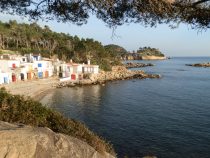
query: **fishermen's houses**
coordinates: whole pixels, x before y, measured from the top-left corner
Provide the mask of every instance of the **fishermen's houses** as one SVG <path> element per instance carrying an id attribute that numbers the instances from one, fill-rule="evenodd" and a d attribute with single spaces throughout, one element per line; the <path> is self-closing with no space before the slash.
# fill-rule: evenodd
<path id="1" fill-rule="evenodd" d="M 0 84 L 7 84 L 11 82 L 26 81 L 26 80 L 41 79 L 51 77 L 54 75 L 59 77 L 61 81 L 66 80 L 71 80 L 73 81 L 78 80 L 82 80 L 84 75 L 85 74 L 89 74 L 93 73 L 95 74 L 99 72 L 99 66 L 97 65 L 91 65 L 89 60 L 87 63 L 89 64 L 83 64 L 73 63 L 72 61 L 69 63 L 57 60 L 55 61 L 51 59 L 47 58 L 42 58 L 40 54 L 28 54 L 24 56 L 23 56 L 16 54 L 8 54 L 2 53 L 4 54 L 0 54 Z"/>
<path id="2" fill-rule="evenodd" d="M 26 54 L 28 55 L 24 56 L 13 54 L 5 54 L 5 53 L 0 55 L 0 84 L 13 82 L 30 80 L 34 79 L 43 78 L 47 78 L 52 76 L 54 71 L 52 62 L 50 59 L 44 58 L 42 59 L 40 55 Z"/>
<path id="3" fill-rule="evenodd" d="M 92 65 L 91 66 L 90 61 L 88 61 L 88 64 L 83 64 L 71 63 L 73 62 L 69 63 L 64 63 L 60 65 L 57 69 L 59 74 L 59 76 L 61 79 L 61 81 L 66 80 L 74 80 L 72 81 L 78 80 L 82 80 L 84 75 L 84 74 L 88 74 L 92 73 L 96 74 L 99 73 L 99 66 L 97 65 Z"/>

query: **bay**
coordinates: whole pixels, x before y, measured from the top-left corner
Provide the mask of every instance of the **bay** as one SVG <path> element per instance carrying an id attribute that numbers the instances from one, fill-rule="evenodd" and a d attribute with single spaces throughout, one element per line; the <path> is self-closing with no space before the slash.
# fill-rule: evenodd
<path id="1" fill-rule="evenodd" d="M 205 158 L 210 158 L 210 68 L 200 68 L 185 66 L 185 64 L 210 62 L 210 57 L 177 57 L 169 60 L 159 61 L 134 61 L 137 62 L 152 63 L 156 65 L 153 67 L 139 68 L 149 73 L 161 74 L 163 78 L 159 79 L 132 80 L 108 82 L 105 86 L 99 85 L 79 87 L 56 89 L 42 99 L 41 102 L 54 109 L 58 110 L 66 116 L 80 121 L 84 123 L 92 130 L 112 143 L 119 157 L 141 157 L 145 155 L 155 155 L 159 158 L 183 158 L 196 158 L 200 157 Z"/>

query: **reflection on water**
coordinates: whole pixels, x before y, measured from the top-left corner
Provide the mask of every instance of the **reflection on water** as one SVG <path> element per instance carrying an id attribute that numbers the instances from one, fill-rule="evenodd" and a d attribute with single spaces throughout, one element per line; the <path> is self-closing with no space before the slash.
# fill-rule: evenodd
<path id="1" fill-rule="evenodd" d="M 105 87 L 98 85 L 93 85 L 95 86 L 76 87 L 71 88 L 67 88 L 57 89 L 48 94 L 43 98 L 42 98 L 41 102 L 46 105 L 55 109 L 57 109 L 59 103 L 59 112 L 62 107 L 63 109 L 61 112 L 68 115 L 69 111 L 72 113 L 74 111 L 75 107 L 75 106 L 80 109 L 75 113 L 75 116 L 80 116 L 86 113 L 87 107 L 87 106 L 91 106 L 92 110 L 96 112 L 100 109 L 96 107 L 100 105 L 101 98 L 102 92 L 101 94 L 101 89 Z"/>

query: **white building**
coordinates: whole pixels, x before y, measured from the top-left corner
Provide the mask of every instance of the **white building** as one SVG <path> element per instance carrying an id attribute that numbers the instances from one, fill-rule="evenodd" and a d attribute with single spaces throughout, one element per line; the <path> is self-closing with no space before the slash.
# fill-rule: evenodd
<path id="1" fill-rule="evenodd" d="M 0 67 L 3 73 L 4 72 L 10 72 L 8 71 L 12 70 L 16 68 L 19 68 L 20 66 L 20 61 L 16 60 L 0 60 Z"/>
<path id="2" fill-rule="evenodd" d="M 9 84 L 9 82 L 16 82 L 19 78 L 20 80 L 20 61 L 16 60 L 0 60 L 0 67 L 2 73 L 4 74 L 2 74 L 4 77 L 4 79 L 5 83 L 7 79 Z"/>
<path id="3" fill-rule="evenodd" d="M 34 61 L 33 65 L 33 69 L 38 71 L 38 77 L 41 78 L 45 78 L 53 76 L 53 74 L 54 68 L 51 60 L 50 59 L 48 60 L 44 60 Z"/>
<path id="4" fill-rule="evenodd" d="M 21 56 L 21 55 L 16 57 L 13 59 L 20 61 L 20 63 L 27 63 L 27 57 L 23 56 Z"/>
<path id="5" fill-rule="evenodd" d="M 72 64 L 73 70 L 74 75 L 75 74 L 79 74 L 83 73 L 83 64 Z"/>
<path id="6" fill-rule="evenodd" d="M 53 76 L 54 69 L 53 64 L 51 59 L 46 58 L 42 60 L 40 54 L 36 55 L 32 54 L 28 54 L 25 56 L 23 56 L 15 54 L 1 54 L 0 57 L 0 61 L 1 77 L 2 75 L 0 84 L 1 83 L 3 83 L 7 81 L 8 79 L 8 83 L 11 82 L 15 82 L 19 80 L 31 80 L 37 78 L 45 78 Z M 7 74 L 9 75 L 7 79 L 6 73 Z"/>
<path id="7" fill-rule="evenodd" d="M 83 65 L 82 71 L 84 74 L 87 73 L 91 73 L 95 74 L 99 73 L 99 65 Z"/>
<path id="8" fill-rule="evenodd" d="M 27 62 L 32 62 L 41 60 L 42 58 L 40 54 L 33 54 L 29 53 L 31 54 L 26 54 L 25 57 L 27 58 Z"/>
<path id="9" fill-rule="evenodd" d="M 85 74 L 92 73 L 96 74 L 99 73 L 99 66 L 97 65 L 84 64 L 68 63 L 63 63 L 65 64 L 60 64 L 57 68 L 58 73 L 59 71 L 59 77 L 62 78 L 68 78 L 72 80 L 79 80 L 83 79 L 83 75 Z"/>

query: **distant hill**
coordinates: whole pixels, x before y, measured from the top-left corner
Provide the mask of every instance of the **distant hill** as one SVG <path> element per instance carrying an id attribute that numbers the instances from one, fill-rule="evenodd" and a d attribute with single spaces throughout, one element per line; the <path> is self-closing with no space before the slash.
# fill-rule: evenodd
<path id="1" fill-rule="evenodd" d="M 151 56 L 164 57 L 165 56 L 160 50 L 156 48 L 146 47 L 140 47 L 137 51 L 137 52 L 139 55 L 140 56 Z"/>
<path id="2" fill-rule="evenodd" d="M 128 52 L 126 49 L 118 45 L 111 44 L 109 45 L 104 46 L 105 50 L 110 53 L 114 55 L 116 55 L 121 56 L 127 54 Z"/>

